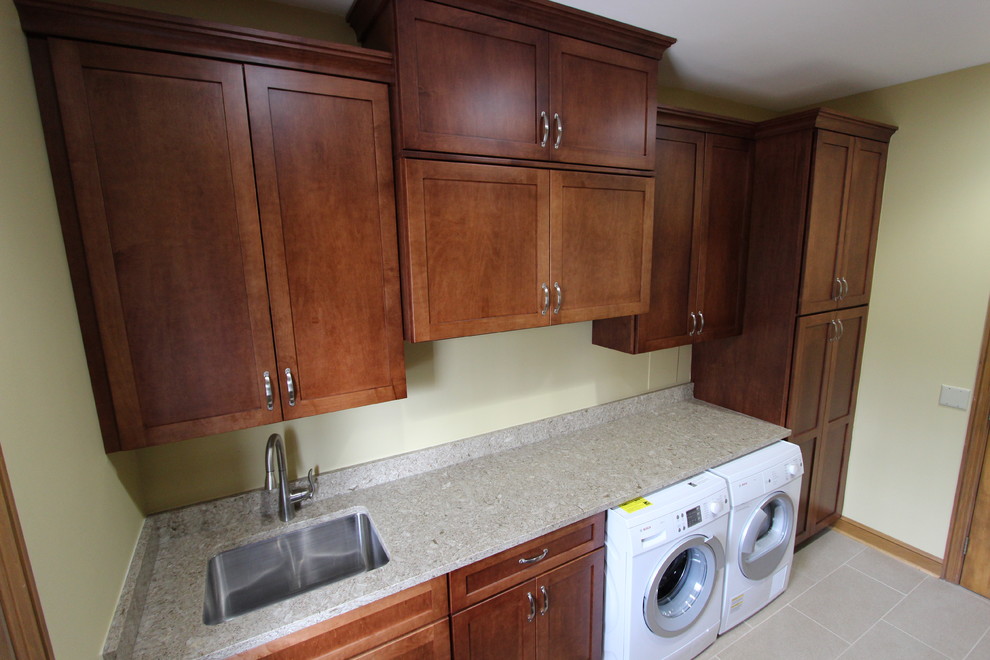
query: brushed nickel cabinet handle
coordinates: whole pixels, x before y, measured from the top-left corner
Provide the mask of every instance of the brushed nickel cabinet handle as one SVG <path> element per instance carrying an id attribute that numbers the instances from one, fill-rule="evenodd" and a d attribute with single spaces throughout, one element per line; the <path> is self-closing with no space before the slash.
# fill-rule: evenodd
<path id="1" fill-rule="evenodd" d="M 542 111 L 540 115 L 542 126 L 542 135 L 540 144 L 541 148 L 546 147 L 547 142 L 549 138 L 550 130 L 550 124 L 548 115 L 546 111 Z"/>
<path id="2" fill-rule="evenodd" d="M 842 286 L 841 279 L 838 277 L 836 277 L 833 284 L 833 291 L 832 300 L 837 302 L 841 300 Z"/>
<path id="3" fill-rule="evenodd" d="M 542 552 L 542 553 L 536 556 L 529 558 L 520 558 L 518 561 L 519 564 L 527 565 L 528 564 L 534 564 L 546 558 L 549 551 L 546 547 Z"/>
<path id="4" fill-rule="evenodd" d="M 274 407 L 274 399 L 272 386 L 270 372 L 266 371 L 263 374 L 267 410 L 272 411 Z"/>
<path id="5" fill-rule="evenodd" d="M 531 592 L 527 592 L 527 595 L 529 602 L 530 609 L 528 617 L 528 622 L 532 622 L 535 618 L 536 614 L 536 604 L 534 596 Z"/>
<path id="6" fill-rule="evenodd" d="M 556 300 L 555 305 L 553 310 L 553 314 L 559 314 L 563 301 L 563 297 L 562 288 L 558 282 L 554 282 L 554 288 L 556 295 Z"/>
<path id="7" fill-rule="evenodd" d="M 697 326 L 697 316 L 695 312 L 690 312 L 691 322 L 692 322 L 691 326 L 691 330 L 688 332 L 689 336 L 694 336 L 696 332 Z"/>
<path id="8" fill-rule="evenodd" d="M 698 316 L 700 320 L 700 326 L 697 334 L 700 335 L 703 333 L 705 324 L 705 320 L 702 312 L 699 309 L 698 314 Z"/>
<path id="9" fill-rule="evenodd" d="M 561 143 L 563 131 L 564 130 L 560 116 L 558 113 L 554 113 L 554 120 L 556 131 L 556 136 L 554 144 L 554 149 L 559 149 Z"/>
<path id="10" fill-rule="evenodd" d="M 550 291 L 548 286 L 546 283 L 542 283 L 541 286 L 543 294 L 543 305 L 541 311 L 541 315 L 546 315 L 549 310 L 550 304 Z"/>
<path id="11" fill-rule="evenodd" d="M 831 320 L 830 323 L 831 330 L 827 330 L 827 342 L 832 343 L 837 336 L 838 332 L 838 328 L 835 320 Z"/>
<path id="12" fill-rule="evenodd" d="M 291 368 L 286 368 L 284 372 L 286 377 L 286 381 L 288 397 L 290 406 L 294 406 L 296 402 L 296 396 L 294 383 L 291 372 Z"/>
<path id="13" fill-rule="evenodd" d="M 844 325 L 842 321 L 843 320 L 837 320 L 838 328 L 838 335 L 836 339 L 837 341 L 842 339 L 844 335 Z"/>
<path id="14" fill-rule="evenodd" d="M 541 586 L 540 591 L 543 597 L 543 605 L 540 611 L 540 615 L 542 616 L 546 615 L 550 607 L 550 600 L 548 591 L 546 586 Z"/>
<path id="15" fill-rule="evenodd" d="M 845 277 L 841 277 L 842 285 L 842 291 L 840 295 L 840 299 L 844 299 L 848 294 L 849 290 L 849 286 L 847 281 Z"/>

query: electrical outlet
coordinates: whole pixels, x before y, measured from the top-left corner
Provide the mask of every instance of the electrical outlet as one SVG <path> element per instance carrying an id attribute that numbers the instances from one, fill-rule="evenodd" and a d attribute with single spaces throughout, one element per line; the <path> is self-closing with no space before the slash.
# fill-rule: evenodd
<path id="1" fill-rule="evenodd" d="M 939 405 L 964 410 L 968 409 L 971 395 L 971 390 L 952 386 L 942 385 L 939 401 Z"/>

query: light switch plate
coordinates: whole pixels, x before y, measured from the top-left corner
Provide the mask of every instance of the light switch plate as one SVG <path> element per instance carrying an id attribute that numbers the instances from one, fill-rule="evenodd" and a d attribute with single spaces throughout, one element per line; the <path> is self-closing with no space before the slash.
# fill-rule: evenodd
<path id="1" fill-rule="evenodd" d="M 971 390 L 952 386 L 942 385 L 939 401 L 939 405 L 965 410 L 968 408 L 971 394 Z"/>

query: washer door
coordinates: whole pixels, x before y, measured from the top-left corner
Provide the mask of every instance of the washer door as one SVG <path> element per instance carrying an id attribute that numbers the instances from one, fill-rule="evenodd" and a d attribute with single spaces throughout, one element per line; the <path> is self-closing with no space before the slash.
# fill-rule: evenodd
<path id="1" fill-rule="evenodd" d="M 713 592 L 722 568 L 724 557 L 722 546 L 717 539 L 699 535 L 690 537 L 663 555 L 662 561 L 654 572 L 644 598 L 644 615 L 647 625 L 652 632 L 663 637 L 676 637 L 694 623 L 712 600 L 719 600 L 722 594 Z"/>
<path id="2" fill-rule="evenodd" d="M 742 573 L 747 579 L 756 581 L 764 579 L 774 573 L 789 550 L 793 536 L 795 521 L 795 508 L 791 499 L 787 494 L 779 491 L 769 495 L 757 506 L 744 526 L 740 541 L 738 562 Z"/>

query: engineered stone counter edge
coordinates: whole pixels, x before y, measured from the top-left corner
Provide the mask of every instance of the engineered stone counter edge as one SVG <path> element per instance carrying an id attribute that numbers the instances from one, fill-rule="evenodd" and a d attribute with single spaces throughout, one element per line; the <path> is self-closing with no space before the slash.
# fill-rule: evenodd
<path id="1" fill-rule="evenodd" d="M 222 658 L 247 650 L 463 566 L 602 511 L 637 496 L 648 494 L 790 435 L 787 429 L 692 399 L 690 386 L 681 386 L 448 444 L 320 476 L 320 499 L 305 504 L 291 524 L 280 523 L 274 515 L 274 494 L 257 491 L 151 516 L 146 520 L 104 650 L 104 658 Z M 201 623 L 207 559 L 221 551 L 357 510 L 369 511 L 392 559 L 383 567 L 213 626 Z"/>

